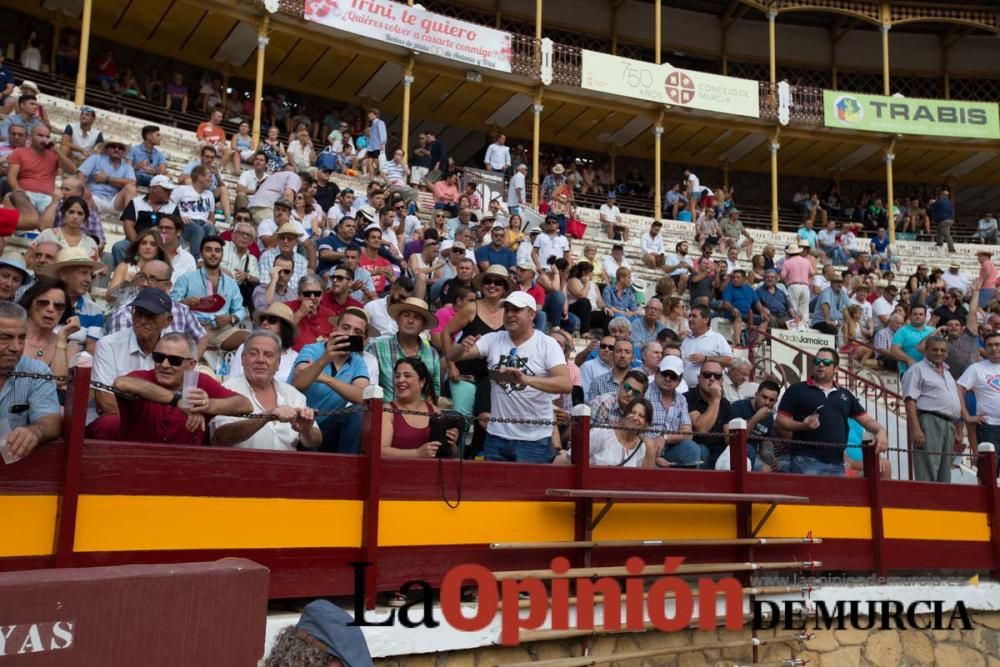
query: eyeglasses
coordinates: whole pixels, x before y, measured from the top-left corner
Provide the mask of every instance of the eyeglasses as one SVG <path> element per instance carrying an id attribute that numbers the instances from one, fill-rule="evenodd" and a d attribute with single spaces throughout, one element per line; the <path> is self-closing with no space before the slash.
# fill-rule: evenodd
<path id="1" fill-rule="evenodd" d="M 600 349 L 605 350 L 614 350 L 615 345 L 613 344 L 610 345 L 606 344 L 600 344 Z"/>
<path id="2" fill-rule="evenodd" d="M 833 359 L 828 359 L 814 358 L 814 364 L 816 365 L 829 367 L 833 365 L 834 363 Z"/>
<path id="3" fill-rule="evenodd" d="M 261 323 L 265 323 L 270 325 L 274 325 L 279 324 L 283 321 L 282 318 L 272 315 L 266 315 L 261 317 Z"/>
<path id="4" fill-rule="evenodd" d="M 43 309 L 47 308 L 51 306 L 58 311 L 63 311 L 66 307 L 66 303 L 62 302 L 54 302 L 50 300 L 46 299 L 36 299 L 34 303 Z"/>
<path id="5" fill-rule="evenodd" d="M 161 365 L 165 359 L 173 367 L 180 367 L 184 362 L 189 360 L 190 358 L 177 355 L 170 355 L 155 351 L 151 354 L 154 364 Z"/>
<path id="6" fill-rule="evenodd" d="M 167 282 L 171 279 L 167 278 L 162 278 L 143 273 L 139 273 L 140 277 L 144 280 L 150 282 Z"/>
<path id="7" fill-rule="evenodd" d="M 302 296 L 309 298 L 312 297 L 317 298 L 322 296 L 322 290 L 308 290 L 301 292 Z"/>
<path id="8" fill-rule="evenodd" d="M 660 376 L 666 380 L 675 381 L 679 380 L 679 375 L 672 371 L 661 371 Z"/>
<path id="9" fill-rule="evenodd" d="M 489 286 L 504 287 L 506 286 L 506 282 L 502 280 L 498 279 L 486 279 L 481 282 L 484 287 Z"/>
<path id="10" fill-rule="evenodd" d="M 638 389 L 633 387 L 627 383 L 623 383 L 622 389 L 625 393 L 630 395 L 634 397 L 638 397 L 642 395 L 642 391 Z"/>
<path id="11" fill-rule="evenodd" d="M 336 275 L 336 274 L 331 277 L 332 280 L 336 282 L 349 280 L 350 279 L 346 276 L 342 275 Z"/>
<path id="12" fill-rule="evenodd" d="M 723 377 L 723 373 L 713 373 L 704 371 L 700 374 L 702 378 L 707 379 L 721 380 Z"/>

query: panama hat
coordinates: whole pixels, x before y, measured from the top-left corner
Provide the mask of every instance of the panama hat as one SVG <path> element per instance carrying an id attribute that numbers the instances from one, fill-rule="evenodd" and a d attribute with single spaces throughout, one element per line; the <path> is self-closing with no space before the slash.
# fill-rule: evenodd
<path id="1" fill-rule="evenodd" d="M 803 249 L 798 246 L 793 246 L 789 245 L 791 246 L 786 246 L 785 251 L 785 255 L 797 255 L 801 253 Z"/>
<path id="2" fill-rule="evenodd" d="M 396 319 L 404 312 L 413 312 L 418 314 L 424 319 L 425 329 L 432 329 L 438 327 L 438 321 L 436 317 L 429 309 L 427 302 L 422 299 L 414 297 L 410 297 L 399 303 L 395 303 L 389 306 L 388 311 L 391 318 Z"/>
<path id="3" fill-rule="evenodd" d="M 292 327 L 293 331 L 297 331 L 298 327 L 295 321 L 293 312 L 285 303 L 275 302 L 270 305 L 264 310 L 258 310 L 255 314 L 254 319 L 259 327 L 262 318 L 266 316 L 273 316 L 289 323 Z"/>
<path id="4" fill-rule="evenodd" d="M 54 263 L 50 264 L 38 269 L 37 273 L 49 276 L 57 276 L 62 269 L 82 266 L 89 267 L 92 271 L 104 266 L 101 262 L 92 260 L 90 254 L 82 248 L 78 247 L 71 247 L 60 250 Z"/>
<path id="5" fill-rule="evenodd" d="M 565 167 L 561 164 L 556 164 L 552 169 L 552 173 L 555 175 L 562 175 L 565 171 Z"/>
<path id="6" fill-rule="evenodd" d="M 515 284 L 508 271 L 503 265 L 493 264 L 484 272 L 479 273 L 473 280 L 473 286 L 478 290 L 482 290 L 482 282 L 485 277 L 489 276 L 500 277 L 504 279 L 507 285 L 508 292 L 515 290 Z"/>

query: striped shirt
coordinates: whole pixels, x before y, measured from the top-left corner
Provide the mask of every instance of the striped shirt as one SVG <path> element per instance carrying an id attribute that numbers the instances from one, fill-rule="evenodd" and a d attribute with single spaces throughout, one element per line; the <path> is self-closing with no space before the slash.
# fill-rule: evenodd
<path id="1" fill-rule="evenodd" d="M 0 389 L 0 413 L 8 422 L 11 429 L 27 426 L 48 415 L 60 415 L 60 409 L 55 382 L 51 380 L 15 377 L 6 379 Z M 51 369 L 41 361 L 22 357 L 14 368 L 15 372 L 25 372 L 47 374 L 51 373 Z"/>
<path id="2" fill-rule="evenodd" d="M 669 409 L 664 407 L 661 398 L 659 389 L 655 384 L 651 384 L 645 397 L 653 406 L 653 416 L 651 429 L 658 434 L 665 433 L 677 433 L 683 425 L 691 425 L 691 420 L 685 395 L 675 391 L 673 401 Z"/>
<path id="3" fill-rule="evenodd" d="M 272 248 L 263 252 L 258 260 L 258 278 L 262 284 L 269 284 L 275 259 L 281 254 L 279 248 Z M 288 284 L 297 286 L 300 279 L 308 273 L 308 263 L 305 257 L 295 251 L 292 255 L 293 267 L 291 277 Z"/>
<path id="4" fill-rule="evenodd" d="M 97 340 L 103 336 L 105 323 L 103 309 L 91 298 L 88 293 L 79 297 L 74 305 L 76 315 L 79 319 L 81 329 L 70 336 L 69 340 L 84 345 L 87 339 Z"/>

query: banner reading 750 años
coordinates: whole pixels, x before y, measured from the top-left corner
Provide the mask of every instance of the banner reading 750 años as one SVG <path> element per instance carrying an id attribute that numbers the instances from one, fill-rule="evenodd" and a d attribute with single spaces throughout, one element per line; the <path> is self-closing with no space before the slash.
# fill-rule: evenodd
<path id="1" fill-rule="evenodd" d="M 827 127 L 894 134 L 910 134 L 964 138 L 995 139 L 1000 138 L 1000 121 L 997 104 L 991 103 L 967 102 L 868 95 L 824 90 L 824 122 Z"/>
<path id="2" fill-rule="evenodd" d="M 387 0 L 304 0 L 304 18 L 332 28 L 395 45 L 410 50 L 429 54 L 475 66 L 511 73 L 512 50 L 510 33 L 501 31 L 427 11 L 421 8 Z"/>

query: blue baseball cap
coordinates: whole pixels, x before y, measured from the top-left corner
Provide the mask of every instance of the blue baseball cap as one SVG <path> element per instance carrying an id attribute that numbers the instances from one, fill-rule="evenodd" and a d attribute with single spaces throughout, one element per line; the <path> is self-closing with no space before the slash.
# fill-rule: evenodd
<path id="1" fill-rule="evenodd" d="M 373 667 L 373 662 L 365 639 L 360 627 L 348 625 L 354 621 L 351 616 L 338 606 L 326 600 L 315 600 L 304 607 L 303 612 L 296 627 L 298 631 L 307 633 L 312 639 L 323 644 L 327 653 L 335 656 L 347 667 Z"/>
<path id="2" fill-rule="evenodd" d="M 173 307 L 173 303 L 169 295 L 164 291 L 160 289 L 152 287 L 146 287 L 139 292 L 132 304 L 133 308 L 140 308 L 154 315 L 158 315 L 172 312 Z"/>

